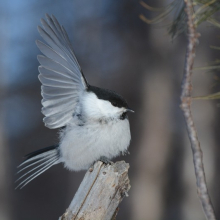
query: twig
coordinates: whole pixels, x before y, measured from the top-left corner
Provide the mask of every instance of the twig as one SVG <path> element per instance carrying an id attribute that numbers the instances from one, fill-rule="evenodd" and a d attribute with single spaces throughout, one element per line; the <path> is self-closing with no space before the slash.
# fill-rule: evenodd
<path id="1" fill-rule="evenodd" d="M 128 175 L 128 171 L 129 165 L 123 161 L 117 162 L 107 166 L 99 161 L 95 163 L 94 167 L 89 169 L 86 174 L 68 209 L 60 218 L 60 220 L 115 220 L 118 210 L 118 206 L 130 188 L 130 185 Z"/>
<path id="2" fill-rule="evenodd" d="M 202 152 L 198 138 L 191 111 L 192 91 L 192 70 L 194 61 L 195 53 L 195 48 L 199 35 L 196 31 L 193 18 L 193 8 L 192 4 L 190 0 L 184 0 L 185 4 L 185 10 L 187 15 L 188 23 L 187 21 L 188 33 L 188 42 L 186 55 L 185 60 L 184 74 L 182 83 L 181 106 L 185 119 L 187 127 L 189 137 L 193 154 L 193 159 L 195 171 L 197 182 L 197 189 L 198 195 L 202 205 L 205 215 L 208 220 L 216 220 L 213 207 L 211 201 L 208 191 L 203 163 L 203 157 Z"/>

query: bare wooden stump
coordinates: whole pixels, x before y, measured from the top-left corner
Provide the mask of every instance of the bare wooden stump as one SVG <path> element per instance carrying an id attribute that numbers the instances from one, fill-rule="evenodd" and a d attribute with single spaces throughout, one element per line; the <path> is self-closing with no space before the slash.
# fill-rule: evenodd
<path id="1" fill-rule="evenodd" d="M 69 207 L 63 215 L 58 219 L 61 220 L 114 220 L 117 214 L 119 204 L 130 189 L 130 183 L 128 175 L 129 164 L 122 161 L 117 162 L 110 165 L 106 165 L 99 161 L 94 164 L 94 167 L 89 169 L 86 173 L 84 178 Z"/>

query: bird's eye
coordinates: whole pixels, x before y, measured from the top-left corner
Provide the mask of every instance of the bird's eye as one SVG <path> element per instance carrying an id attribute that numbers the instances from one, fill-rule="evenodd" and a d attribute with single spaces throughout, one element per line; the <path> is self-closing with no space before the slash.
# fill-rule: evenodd
<path id="1" fill-rule="evenodd" d="M 117 107 L 117 103 L 114 101 L 111 102 L 111 104 L 116 107 Z"/>

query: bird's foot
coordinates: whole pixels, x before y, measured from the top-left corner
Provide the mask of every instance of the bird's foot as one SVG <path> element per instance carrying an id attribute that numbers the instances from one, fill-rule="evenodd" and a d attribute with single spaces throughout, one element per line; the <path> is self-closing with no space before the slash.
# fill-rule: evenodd
<path id="1" fill-rule="evenodd" d="M 109 165 L 108 164 L 112 165 L 114 163 L 107 158 L 108 157 L 103 156 L 101 157 L 100 157 L 99 161 L 103 162 L 105 165 Z"/>

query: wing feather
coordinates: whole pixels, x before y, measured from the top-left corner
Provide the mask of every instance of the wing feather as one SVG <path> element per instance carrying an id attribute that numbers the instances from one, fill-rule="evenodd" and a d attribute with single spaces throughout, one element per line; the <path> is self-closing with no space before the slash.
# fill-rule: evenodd
<path id="1" fill-rule="evenodd" d="M 55 73 L 53 74 L 48 74 L 50 75 L 46 74 L 41 74 L 43 73 L 39 74 L 39 76 L 38 76 L 41 81 L 41 78 L 49 79 L 52 80 L 65 83 L 69 84 L 74 85 L 68 78 L 61 76 L 63 75 L 59 76 L 61 75 Z"/>
<path id="2" fill-rule="evenodd" d="M 39 26 L 38 29 L 39 32 L 42 37 L 48 44 L 49 45 L 57 51 L 57 53 L 58 53 L 69 62 L 73 64 L 72 65 L 76 67 L 77 71 L 81 74 L 81 68 L 80 68 L 77 60 L 72 50 L 71 49 L 66 47 L 66 43 L 61 40 L 62 42 L 62 43 L 58 41 L 57 36 L 51 31 L 50 30 L 51 35 L 47 34 L 49 33 L 47 32 Z"/>
<path id="3" fill-rule="evenodd" d="M 48 78 L 44 77 L 41 73 L 38 77 L 42 84 L 46 86 L 56 87 L 61 88 L 73 88 L 73 86 L 74 84 L 70 82 L 65 82 L 61 81 Z"/>
<path id="4" fill-rule="evenodd" d="M 37 46 L 44 55 L 39 55 L 38 60 L 41 66 L 39 66 L 39 79 L 42 84 L 41 90 L 42 98 L 42 113 L 46 116 L 43 120 L 46 126 L 50 128 L 57 128 L 62 127 L 69 123 L 75 111 L 76 107 L 79 102 L 82 92 L 87 89 L 88 85 L 87 81 L 84 76 L 75 55 L 68 36 L 63 26 L 61 26 L 55 17 L 46 14 L 46 20 L 41 19 L 42 27 L 38 27 L 38 31 L 46 43 L 46 44 L 38 40 L 36 42 Z"/>
<path id="5" fill-rule="evenodd" d="M 49 96 L 55 97 L 56 96 L 62 96 L 67 95 L 65 96 L 73 95 L 72 89 L 68 89 L 58 88 L 46 86 L 42 86 L 41 88 L 42 90 L 42 94 L 43 98 L 47 96 L 45 95 L 49 95 L 47 97 L 48 100 L 49 98 Z"/>
<path id="6" fill-rule="evenodd" d="M 47 69 L 45 67 L 41 66 L 39 66 L 38 69 L 40 73 L 46 77 L 48 76 L 49 77 L 59 77 L 63 79 L 68 78 L 66 79 L 72 80 L 71 76 L 61 72 L 53 70 Z"/>
<path id="7" fill-rule="evenodd" d="M 81 82 L 79 78 L 75 76 L 71 76 L 74 74 L 74 70 L 69 69 L 68 67 L 64 66 L 57 62 L 49 58 L 42 55 L 38 55 L 37 57 L 39 62 L 44 68 L 49 69 L 53 71 L 57 71 L 62 73 L 71 77 L 71 79 L 72 79 L 76 81 L 79 83 Z M 83 85 L 78 84 L 81 86 Z"/>
<path id="8" fill-rule="evenodd" d="M 49 46 L 55 50 L 58 54 L 64 58 L 67 56 L 63 50 L 62 52 L 62 49 L 55 43 L 51 37 L 51 35 L 50 37 L 46 31 L 39 26 L 38 27 L 38 32 L 39 32 L 41 36 Z"/>
<path id="9" fill-rule="evenodd" d="M 55 104 L 64 102 L 65 103 L 70 102 L 71 104 L 71 100 L 74 99 L 74 96 L 67 97 L 65 96 L 59 96 L 61 97 L 56 97 L 48 99 L 42 99 L 44 100 L 43 105 L 45 107 L 49 107 L 55 105 Z"/>
<path id="10" fill-rule="evenodd" d="M 78 71 L 75 66 L 72 67 L 70 63 L 68 63 L 67 59 L 63 58 L 60 54 L 53 50 L 53 49 L 42 42 L 37 40 L 36 43 L 41 52 L 47 57 L 53 60 L 54 60 L 64 66 L 67 66 L 70 70 L 70 68 L 74 68 Z"/>
<path id="11" fill-rule="evenodd" d="M 71 117 L 72 113 L 71 111 L 65 111 L 67 112 L 63 112 L 55 114 L 50 117 L 45 118 L 44 121 L 46 123 L 50 123 L 51 125 L 51 127 L 56 127 L 57 125 L 58 124 L 62 122 L 60 121 L 63 121 L 67 123 L 68 123 L 69 117 Z"/>
<path id="12" fill-rule="evenodd" d="M 62 104 L 65 108 L 65 112 L 67 110 L 71 111 L 72 110 L 72 106 L 68 104 L 65 101 L 61 102 L 63 101 L 59 102 L 58 102 L 54 104 L 49 107 L 42 107 L 42 112 L 43 114 L 47 114 L 48 116 L 48 117 L 61 112 L 64 112 L 63 108 L 61 107 L 63 106 L 59 106 Z"/>

